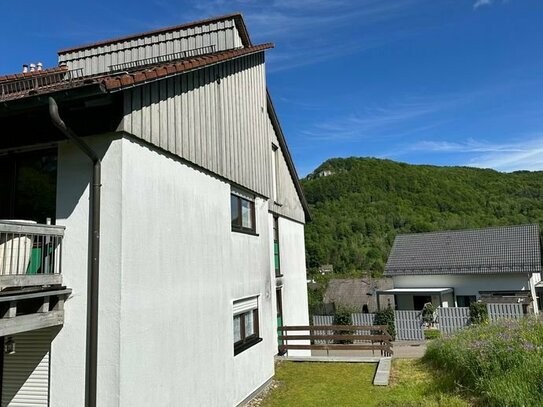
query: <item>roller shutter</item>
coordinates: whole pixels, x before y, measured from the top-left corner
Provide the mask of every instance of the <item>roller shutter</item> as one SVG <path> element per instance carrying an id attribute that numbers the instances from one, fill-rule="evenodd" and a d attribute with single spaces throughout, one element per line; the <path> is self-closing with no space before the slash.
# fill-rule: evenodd
<path id="1" fill-rule="evenodd" d="M 48 407 L 49 377 L 49 356 L 53 331 L 49 328 L 13 335 L 15 343 L 15 353 L 11 355 L 4 355 L 3 379 L 2 384 L 2 407 Z"/>

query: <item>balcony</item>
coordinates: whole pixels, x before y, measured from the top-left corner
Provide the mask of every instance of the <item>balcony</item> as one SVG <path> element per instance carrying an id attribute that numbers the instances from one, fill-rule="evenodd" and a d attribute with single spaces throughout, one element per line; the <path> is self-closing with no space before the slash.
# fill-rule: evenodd
<path id="1" fill-rule="evenodd" d="M 62 285 L 61 271 L 62 242 L 65 227 L 39 224 L 21 221 L 0 221 L 0 291 L 13 288 Z"/>

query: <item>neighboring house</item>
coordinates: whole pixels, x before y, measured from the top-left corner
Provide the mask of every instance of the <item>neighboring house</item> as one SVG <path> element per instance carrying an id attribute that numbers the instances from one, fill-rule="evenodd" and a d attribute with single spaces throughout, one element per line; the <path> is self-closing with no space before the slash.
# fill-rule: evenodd
<path id="1" fill-rule="evenodd" d="M 420 310 L 426 302 L 431 302 L 436 306 L 451 307 L 464 307 L 477 300 L 489 303 L 506 302 L 522 303 L 525 307 L 525 312 L 539 312 L 537 287 L 541 280 L 542 263 L 540 230 L 537 224 L 466 230 L 400 235 L 396 238 L 385 269 L 385 276 L 393 277 L 394 289 L 380 291 L 380 295 L 395 295 L 398 310 Z"/>
<path id="2" fill-rule="evenodd" d="M 323 299 L 323 303 L 333 303 L 337 306 L 343 306 L 361 312 L 368 312 L 372 313 L 377 311 L 377 296 L 375 292 L 393 288 L 393 281 L 389 278 L 376 278 L 366 277 L 368 278 L 348 279 L 333 279 L 329 281 Z M 380 302 L 385 305 L 389 304 L 394 308 L 394 296 L 390 295 L 381 297 Z"/>
<path id="3" fill-rule="evenodd" d="M 234 406 L 243 402 L 272 378 L 277 350 L 277 324 L 308 325 L 304 224 L 310 214 L 266 85 L 264 51 L 273 45 L 253 45 L 241 16 L 236 14 L 59 51 L 59 68 L 0 77 L 0 170 L 0 219 L 19 219 L 14 222 L 0 221 L 0 332 L 5 350 L 1 357 L 1 406 Z"/>

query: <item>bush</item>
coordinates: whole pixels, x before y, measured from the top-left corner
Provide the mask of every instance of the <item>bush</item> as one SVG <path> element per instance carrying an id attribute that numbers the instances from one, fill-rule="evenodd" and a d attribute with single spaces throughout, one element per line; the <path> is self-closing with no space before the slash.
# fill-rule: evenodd
<path id="1" fill-rule="evenodd" d="M 437 329 L 428 329 L 424 330 L 424 335 L 426 340 L 432 340 L 441 338 L 441 331 Z"/>
<path id="2" fill-rule="evenodd" d="M 422 312 L 422 316 L 423 320 L 427 325 L 431 325 L 434 324 L 435 320 L 435 316 L 436 308 L 432 303 L 428 303 L 424 305 Z"/>
<path id="3" fill-rule="evenodd" d="M 337 306 L 334 321 L 334 325 L 352 325 L 352 320 L 351 315 L 353 310 L 343 306 Z M 342 335 L 347 335 L 351 333 L 351 331 L 346 331 L 340 330 L 335 332 L 335 334 Z M 352 340 L 336 340 L 335 343 L 341 344 L 352 343 Z"/>
<path id="4" fill-rule="evenodd" d="M 375 325 L 386 325 L 388 332 L 394 340 L 395 336 L 395 317 L 394 310 L 390 307 L 385 308 L 387 309 L 377 311 L 375 317 Z"/>
<path id="5" fill-rule="evenodd" d="M 480 302 L 470 303 L 470 322 L 473 324 L 482 324 L 488 322 L 488 310 L 486 304 Z"/>
<path id="6" fill-rule="evenodd" d="M 534 407 L 543 405 L 543 389 L 540 381 L 543 376 L 543 325 L 534 318 L 527 318 L 519 321 L 502 321 L 490 324 L 475 325 L 460 331 L 452 337 L 433 341 L 429 344 L 424 360 L 450 374 L 460 385 L 483 400 L 483 405 L 491 407 Z"/>

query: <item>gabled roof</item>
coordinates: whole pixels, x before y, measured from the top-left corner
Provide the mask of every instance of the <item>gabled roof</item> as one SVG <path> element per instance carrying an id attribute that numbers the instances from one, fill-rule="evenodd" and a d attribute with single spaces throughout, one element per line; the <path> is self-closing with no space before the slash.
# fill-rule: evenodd
<path id="1" fill-rule="evenodd" d="M 283 152 L 289 171 L 302 206 L 304 210 L 306 221 L 311 221 L 311 215 L 308 204 L 306 199 L 291 155 L 283 132 L 274 107 L 269 91 L 267 89 L 267 108 L 270 119 L 278 140 L 282 152 Z"/>
<path id="2" fill-rule="evenodd" d="M 259 45 L 242 48 L 221 51 L 211 54 L 194 57 L 187 59 L 156 64 L 140 69 L 135 69 L 128 73 L 110 73 L 91 76 L 68 78 L 71 80 L 63 80 L 63 76 L 58 75 L 54 78 L 57 82 L 51 80 L 45 81 L 46 85 L 35 88 L 20 87 L 21 91 L 10 93 L 0 92 L 0 102 L 53 93 L 61 90 L 74 89 L 91 85 L 98 85 L 105 91 L 112 92 L 126 88 L 162 79 L 169 76 L 185 73 L 194 70 L 203 68 L 273 48 L 273 44 L 268 43 Z M 42 71 L 41 76 L 53 75 L 66 70 L 65 68 L 54 68 Z M 18 74 L 12 81 L 28 78 L 19 76 L 26 74 Z M 68 75 L 72 71 L 66 71 Z M 10 75 L 6 77 L 14 77 Z"/>
<path id="3" fill-rule="evenodd" d="M 47 75 L 52 73 L 56 73 L 63 72 L 68 70 L 68 66 L 61 66 L 45 69 L 38 71 L 38 70 L 31 72 L 10 74 L 8 75 L 0 76 L 0 82 L 16 81 L 16 80 L 33 78 Z"/>
<path id="4" fill-rule="evenodd" d="M 400 235 L 396 238 L 385 268 L 385 276 L 407 275 L 454 274 L 529 273 L 536 273 L 542 271 L 540 232 L 538 224 L 466 230 Z"/>
<path id="5" fill-rule="evenodd" d="M 58 51 L 59 55 L 76 51 L 79 51 L 94 47 L 107 45 L 134 39 L 139 38 L 191 28 L 206 24 L 215 23 L 227 20 L 234 20 L 242 41 L 244 47 L 250 47 L 252 44 L 245 24 L 241 13 L 234 13 L 230 14 L 178 25 L 159 29 L 115 38 L 96 42 L 79 46 L 65 48 Z"/>
<path id="6" fill-rule="evenodd" d="M 275 47 L 270 43 L 250 47 L 227 50 L 215 53 L 177 62 L 172 62 L 156 65 L 143 69 L 120 75 L 108 76 L 101 79 L 107 90 L 112 91 L 144 83 L 165 77 L 198 69 L 252 54 L 266 50 Z"/>

